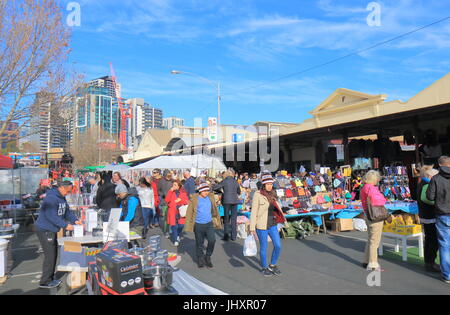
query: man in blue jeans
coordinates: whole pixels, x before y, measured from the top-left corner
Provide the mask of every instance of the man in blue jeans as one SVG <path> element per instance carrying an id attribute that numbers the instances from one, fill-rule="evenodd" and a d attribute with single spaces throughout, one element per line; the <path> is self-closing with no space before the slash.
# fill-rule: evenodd
<path id="1" fill-rule="evenodd" d="M 214 194 L 210 192 L 210 188 L 208 183 L 201 183 L 198 189 L 199 193 L 192 196 L 187 211 L 185 225 L 185 232 L 194 232 L 195 236 L 197 263 L 199 268 L 204 268 L 205 266 L 210 269 L 214 267 L 211 260 L 215 245 L 215 229 L 221 229 L 222 227 L 221 220 L 215 200 Z M 204 249 L 204 244 L 205 238 L 207 241 L 206 256 Z"/>
<path id="2" fill-rule="evenodd" d="M 441 269 L 443 279 L 446 283 L 450 283 L 450 157 L 444 156 L 439 159 L 440 173 L 432 178 L 427 191 L 427 198 L 431 201 L 435 201 L 436 221 L 436 227 L 438 235 Z"/>

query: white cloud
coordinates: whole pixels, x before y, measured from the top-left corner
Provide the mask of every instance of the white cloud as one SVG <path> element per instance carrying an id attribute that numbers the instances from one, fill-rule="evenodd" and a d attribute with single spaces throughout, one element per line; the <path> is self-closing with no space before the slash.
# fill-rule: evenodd
<path id="1" fill-rule="evenodd" d="M 380 2 L 382 18 L 380 27 L 370 27 L 367 23 L 366 19 L 369 13 L 365 6 L 359 7 L 346 4 L 339 5 L 329 0 L 321 0 L 316 4 L 325 14 L 325 18 L 300 18 L 296 16 L 283 16 L 278 14 L 270 16 L 245 18 L 237 21 L 227 30 L 221 33 L 238 43 L 240 49 L 236 49 L 235 44 L 230 44 L 230 51 L 237 52 L 236 57 L 244 56 L 243 60 L 247 60 L 246 54 L 241 52 L 247 47 L 239 44 L 251 37 L 255 47 L 265 47 L 268 52 L 272 54 L 272 59 L 279 58 L 281 53 L 288 53 L 295 54 L 304 49 L 311 49 L 342 50 L 346 52 L 362 49 L 425 25 L 441 17 L 441 11 L 426 7 L 423 1 L 402 0 L 386 3 Z M 374 50 L 385 49 L 413 49 L 427 47 L 431 45 L 440 48 L 447 48 L 450 44 L 449 32 L 450 23 L 438 25 L 410 35 L 401 40 L 378 47 Z M 339 16 L 339 20 L 328 18 Z M 262 62 L 268 58 L 262 58 Z M 364 57 L 367 53 L 360 55 Z"/>
<path id="2" fill-rule="evenodd" d="M 323 15 L 301 16 L 301 12 L 294 12 L 288 15 L 279 13 L 268 15 L 249 1 L 241 1 L 242 7 L 237 6 L 237 2 L 233 1 L 226 2 L 211 0 L 206 3 L 196 0 L 111 0 L 107 1 L 81 0 L 84 23 L 80 31 L 93 31 L 109 37 L 119 34 L 139 35 L 144 39 L 161 39 L 174 42 L 195 41 L 199 42 L 210 41 L 222 41 L 231 54 L 247 62 L 273 62 L 285 54 L 297 54 L 306 49 L 344 50 L 346 52 L 365 47 L 416 28 L 437 19 L 445 6 L 440 2 L 433 1 L 433 6 L 427 5 L 430 1 L 419 0 L 377 1 L 382 7 L 381 27 L 369 27 L 365 21 L 369 13 L 366 8 L 368 2 L 318 0 L 315 4 Z M 385 47 L 391 49 L 415 49 L 430 45 L 447 48 L 450 44 L 448 23 L 425 30 Z"/>
<path id="3" fill-rule="evenodd" d="M 367 13 L 366 7 L 360 6 L 362 7 L 356 7 L 342 6 L 334 4 L 333 5 L 331 0 L 320 0 L 317 2 L 317 6 L 323 11 L 324 11 L 326 16 L 337 17 L 343 16 L 347 16 L 355 14 Z"/>

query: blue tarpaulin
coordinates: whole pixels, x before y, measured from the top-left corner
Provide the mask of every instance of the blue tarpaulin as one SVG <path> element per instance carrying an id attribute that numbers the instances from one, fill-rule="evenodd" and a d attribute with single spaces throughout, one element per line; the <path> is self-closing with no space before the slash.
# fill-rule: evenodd
<path id="1" fill-rule="evenodd" d="M 331 220 L 340 219 L 352 219 L 358 216 L 364 210 L 358 209 L 347 208 L 349 209 L 333 210 L 321 212 L 313 212 L 305 213 L 294 215 L 285 215 L 286 219 L 294 219 L 304 217 L 311 217 L 314 222 L 317 226 L 322 226 L 322 216 L 327 214 L 331 214 L 330 218 Z M 418 214 L 418 207 L 417 202 L 395 202 L 386 204 L 386 208 L 389 212 L 400 211 L 412 214 Z M 245 215 L 250 220 L 251 212 L 240 212 L 239 215 Z M 219 211 L 223 217 L 223 207 L 219 206 Z M 238 208 L 239 211 L 242 207 L 240 204 Z"/>
<path id="2" fill-rule="evenodd" d="M 411 214 L 418 214 L 419 212 L 418 206 L 417 202 L 396 202 L 392 203 L 389 203 L 385 205 L 386 209 L 390 211 L 391 212 L 396 211 L 400 211 L 398 210 Z"/>

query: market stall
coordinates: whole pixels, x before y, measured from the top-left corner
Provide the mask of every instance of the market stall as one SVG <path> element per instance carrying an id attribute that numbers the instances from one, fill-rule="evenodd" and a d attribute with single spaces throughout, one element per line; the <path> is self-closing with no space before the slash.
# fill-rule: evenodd
<path id="1" fill-rule="evenodd" d="M 216 177 L 219 172 L 227 170 L 227 168 L 221 159 L 216 157 L 201 154 L 197 155 L 188 155 L 166 156 L 162 156 L 142 164 L 136 166 L 129 169 L 125 178 L 130 182 L 134 182 L 140 178 L 150 176 L 153 169 L 160 169 L 162 170 L 167 169 L 181 172 L 185 170 L 189 170 L 192 176 L 196 177 L 202 174 L 207 174 L 211 177 Z"/>
<path id="2" fill-rule="evenodd" d="M 162 156 L 150 161 L 137 166 L 131 168 L 132 171 L 141 170 L 150 170 L 158 168 L 161 169 L 187 169 L 208 170 L 213 169 L 217 171 L 224 171 L 227 169 L 224 163 L 219 158 L 211 156 L 199 154 L 200 155 L 189 155 L 167 156 Z"/>
<path id="3" fill-rule="evenodd" d="M 122 174 L 125 174 L 131 167 L 125 164 L 121 164 L 117 165 L 109 165 L 101 169 L 102 171 L 109 172 L 109 171 L 114 172 L 118 172 Z"/>
<path id="4" fill-rule="evenodd" d="M 333 171 L 328 167 L 318 167 L 315 172 L 306 172 L 303 168 L 303 172 L 291 176 L 285 171 L 280 171 L 277 175 L 274 186 L 286 218 L 290 222 L 307 221 L 315 225 L 318 232 L 321 228 L 327 234 L 327 224 L 332 226 L 333 231 L 350 231 L 354 229 L 354 225 L 357 220 L 359 230 L 366 230 L 362 212 L 362 205 L 359 199 L 359 191 L 363 187 L 362 178 L 368 170 L 360 170 L 356 172 L 349 166 L 343 166 Z M 409 182 L 405 167 L 396 166 L 394 167 L 386 167 L 381 170 L 382 178 L 380 185 L 380 189 L 388 201 L 385 207 L 392 213 L 407 213 L 413 215 L 418 215 L 418 203 L 411 199 L 411 194 L 408 187 Z M 240 214 L 248 218 L 251 216 L 251 203 L 248 199 Z"/>

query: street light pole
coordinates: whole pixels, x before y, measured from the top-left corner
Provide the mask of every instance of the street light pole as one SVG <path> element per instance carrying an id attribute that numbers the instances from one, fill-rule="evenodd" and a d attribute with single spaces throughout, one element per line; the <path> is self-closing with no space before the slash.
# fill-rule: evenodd
<path id="1" fill-rule="evenodd" d="M 219 128 L 221 124 L 221 89 L 220 82 L 218 82 L 218 124 Z"/>
<path id="2" fill-rule="evenodd" d="M 170 74 L 176 75 L 181 74 L 185 74 L 193 76 L 198 78 L 201 80 L 205 81 L 210 84 L 217 88 L 218 109 L 218 126 L 222 125 L 221 124 L 221 87 L 220 82 L 215 82 L 201 76 L 194 73 L 187 72 L 174 70 L 170 72 L 172 73 Z"/>

